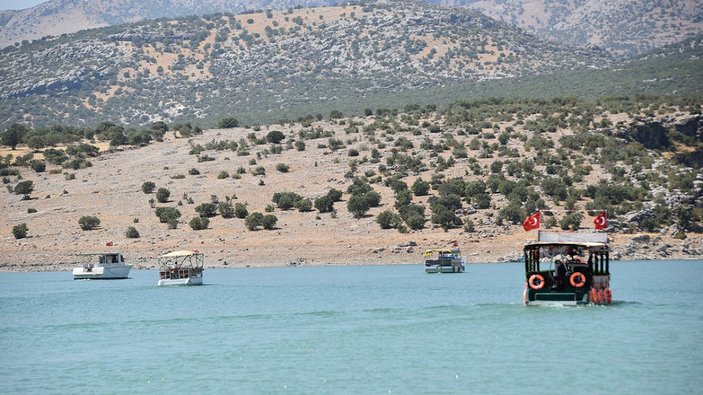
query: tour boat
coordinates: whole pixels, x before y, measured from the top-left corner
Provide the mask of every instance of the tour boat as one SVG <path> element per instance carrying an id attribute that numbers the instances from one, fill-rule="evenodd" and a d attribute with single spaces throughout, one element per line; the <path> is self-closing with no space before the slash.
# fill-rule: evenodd
<path id="1" fill-rule="evenodd" d="M 204 255 L 197 251 L 174 251 L 158 257 L 159 273 L 159 277 L 158 286 L 167 285 L 203 285 L 203 271 Z"/>
<path id="2" fill-rule="evenodd" d="M 426 257 L 425 262 L 425 273 L 462 273 L 465 269 L 465 262 L 461 255 L 459 248 L 454 247 L 450 249 L 428 249 L 422 254 Z"/>
<path id="3" fill-rule="evenodd" d="M 608 304 L 612 302 L 612 292 L 610 288 L 609 255 L 607 233 L 568 233 L 546 232 L 539 230 L 536 241 L 527 242 L 524 247 L 525 281 L 523 299 L 524 305 L 566 305 L 589 304 Z"/>
<path id="4" fill-rule="evenodd" d="M 85 279 L 127 279 L 132 265 L 126 264 L 124 258 L 121 253 L 115 252 L 105 252 L 101 253 L 92 253 L 78 254 L 82 256 L 98 257 L 96 262 L 85 263 L 79 267 L 75 267 L 72 272 L 74 280 Z"/>

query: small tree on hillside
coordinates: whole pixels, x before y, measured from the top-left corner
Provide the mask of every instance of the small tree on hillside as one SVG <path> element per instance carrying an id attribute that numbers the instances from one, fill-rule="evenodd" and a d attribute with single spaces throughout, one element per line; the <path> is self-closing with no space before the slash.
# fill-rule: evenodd
<path id="1" fill-rule="evenodd" d="M 262 224 L 264 228 L 264 229 L 271 230 L 275 229 L 275 226 L 277 222 L 277 218 L 276 216 L 271 214 L 266 214 L 262 219 Z"/>
<path id="2" fill-rule="evenodd" d="M 411 187 L 412 192 L 417 196 L 423 196 L 427 194 L 429 192 L 430 188 L 430 184 L 420 178 L 417 178 Z"/>
<path id="3" fill-rule="evenodd" d="M 352 195 L 349 199 L 347 203 L 347 207 L 349 212 L 353 214 L 354 218 L 362 218 L 370 208 L 369 203 L 365 195 Z"/>
<path id="4" fill-rule="evenodd" d="M 95 216 L 82 216 L 78 221 L 79 224 L 82 230 L 92 230 L 96 228 L 100 225 L 100 219 Z"/>
<path id="5" fill-rule="evenodd" d="M 140 238 L 140 235 L 136 228 L 133 226 L 129 226 L 126 231 L 124 235 L 128 238 Z"/>
<path id="6" fill-rule="evenodd" d="M 248 230 L 252 231 L 256 230 L 259 226 L 263 226 L 263 222 L 264 216 L 262 213 L 257 212 L 253 212 L 246 217 L 245 222 L 245 226 L 246 226 Z"/>
<path id="7" fill-rule="evenodd" d="M 237 218 L 243 219 L 247 217 L 248 215 L 248 211 L 245 205 L 241 203 L 236 203 L 234 207 L 234 213 Z"/>
<path id="8" fill-rule="evenodd" d="M 12 150 L 15 150 L 17 145 L 21 142 L 24 136 L 29 130 L 25 125 L 14 123 L 5 131 L 0 135 L 0 140 L 4 146 L 5 145 L 10 146 Z"/>
<path id="9" fill-rule="evenodd" d="M 142 183 L 142 190 L 145 194 L 149 194 L 153 192 L 156 186 L 154 182 L 149 181 Z"/>
<path id="10" fill-rule="evenodd" d="M 209 219 L 204 217 L 195 217 L 191 219 L 189 223 L 190 227 L 194 230 L 200 230 L 207 229 L 207 228 L 209 224 Z"/>
<path id="11" fill-rule="evenodd" d="M 230 117 L 226 117 L 219 120 L 218 125 L 219 128 L 224 129 L 234 128 L 239 126 L 239 122 L 236 118 Z"/>
<path id="12" fill-rule="evenodd" d="M 168 189 L 164 188 L 159 188 L 156 194 L 156 198 L 159 203 L 167 203 L 170 196 L 170 192 Z"/>
<path id="13" fill-rule="evenodd" d="M 334 203 L 332 199 L 327 195 L 315 199 L 314 204 L 315 208 L 321 213 L 325 213 L 330 212 L 334 209 Z"/>
<path id="14" fill-rule="evenodd" d="M 26 223 L 20 223 L 22 224 L 15 225 L 12 230 L 13 236 L 17 239 L 21 239 L 26 237 L 28 230 Z"/>
<path id="15" fill-rule="evenodd" d="M 155 213 L 159 219 L 161 223 L 168 223 L 173 220 L 177 221 L 181 217 L 181 213 L 178 209 L 170 207 L 159 207 L 161 208 L 156 208 Z"/>
<path id="16" fill-rule="evenodd" d="M 29 200 L 34 187 L 33 181 L 29 180 L 19 182 L 15 187 L 14 190 L 15 194 L 22 195 L 24 195 L 22 200 Z"/>
<path id="17" fill-rule="evenodd" d="M 213 217 L 216 215 L 217 211 L 217 205 L 213 203 L 203 203 L 195 208 L 195 210 L 199 215 L 201 217 Z"/>
<path id="18" fill-rule="evenodd" d="M 270 132 L 266 135 L 266 139 L 269 143 L 274 144 L 278 144 L 285 139 L 285 135 L 280 131 L 275 130 Z"/>

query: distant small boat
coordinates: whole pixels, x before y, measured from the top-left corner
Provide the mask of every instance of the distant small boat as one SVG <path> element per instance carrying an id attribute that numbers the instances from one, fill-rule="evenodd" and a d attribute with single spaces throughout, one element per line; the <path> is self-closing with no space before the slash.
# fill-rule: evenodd
<path id="1" fill-rule="evenodd" d="M 610 288 L 609 253 L 607 233 L 563 233 L 538 231 L 537 240 L 528 242 L 524 247 L 525 279 L 523 298 L 524 305 L 551 305 L 608 304 L 612 302 L 612 292 Z"/>
<path id="2" fill-rule="evenodd" d="M 422 254 L 426 257 L 425 262 L 425 273 L 461 273 L 465 271 L 465 261 L 461 254 L 459 248 L 455 247 L 450 249 L 428 249 Z"/>
<path id="3" fill-rule="evenodd" d="M 76 267 L 72 270 L 74 280 L 85 279 L 127 279 L 132 265 L 126 264 L 123 255 L 117 252 L 101 252 L 99 253 L 86 253 L 78 255 L 87 256 L 98 257 L 97 262 L 86 263 L 78 267 Z"/>
<path id="4" fill-rule="evenodd" d="M 203 285 L 203 274 L 204 254 L 197 251 L 175 251 L 158 257 L 159 273 L 159 277 L 158 286 L 173 285 Z"/>

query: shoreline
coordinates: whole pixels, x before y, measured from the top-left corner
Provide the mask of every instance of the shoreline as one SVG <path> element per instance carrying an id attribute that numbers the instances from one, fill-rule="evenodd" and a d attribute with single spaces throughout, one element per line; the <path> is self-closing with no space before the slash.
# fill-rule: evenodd
<path id="1" fill-rule="evenodd" d="M 403 234 L 402 241 L 391 245 L 378 245 L 372 246 L 362 243 L 352 243 L 350 239 L 340 240 L 334 245 L 308 245 L 303 248 L 291 245 L 286 246 L 262 245 L 249 245 L 230 247 L 202 244 L 198 249 L 205 254 L 205 268 L 256 268 L 354 266 L 399 265 L 419 264 L 423 263 L 422 250 L 451 245 L 456 241 L 469 265 L 516 262 L 521 262 L 525 233 L 518 233 L 498 236 L 490 240 L 465 239 L 466 235 L 447 233 L 433 234 L 442 238 L 420 233 L 413 235 L 419 242 L 407 241 L 414 238 Z M 613 234 L 611 245 L 611 261 L 685 260 L 703 260 L 703 236 L 696 236 L 681 240 L 646 234 Z M 75 252 L 64 248 L 60 252 L 55 250 L 51 253 L 40 253 L 35 250 L 18 253 L 5 250 L 0 261 L 0 273 L 69 271 L 85 261 L 73 259 Z M 165 251 L 161 249 L 147 248 L 142 249 L 128 244 L 116 246 L 100 249 L 123 253 L 127 262 L 133 265 L 133 270 L 148 270 L 157 268 L 156 257 Z M 57 262 L 44 264 L 38 262 Z"/>

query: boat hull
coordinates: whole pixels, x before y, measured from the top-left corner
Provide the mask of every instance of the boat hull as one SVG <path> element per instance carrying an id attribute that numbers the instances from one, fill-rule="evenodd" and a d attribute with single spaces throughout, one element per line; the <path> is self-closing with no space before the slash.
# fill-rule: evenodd
<path id="1" fill-rule="evenodd" d="M 169 279 L 160 279 L 157 284 L 159 286 L 180 286 L 203 285 L 203 277 L 187 277 L 189 278 Z"/>
<path id="2" fill-rule="evenodd" d="M 428 266 L 425 268 L 425 272 L 429 274 L 442 273 L 461 273 L 465 270 L 463 265 L 459 266 L 444 266 L 436 265 L 434 266 Z"/>
<path id="3" fill-rule="evenodd" d="M 73 269 L 73 276 L 74 280 L 82 280 L 86 279 L 99 280 L 127 279 L 132 266 L 130 265 L 125 265 L 123 266 L 101 266 L 89 268 L 79 267 Z"/>

